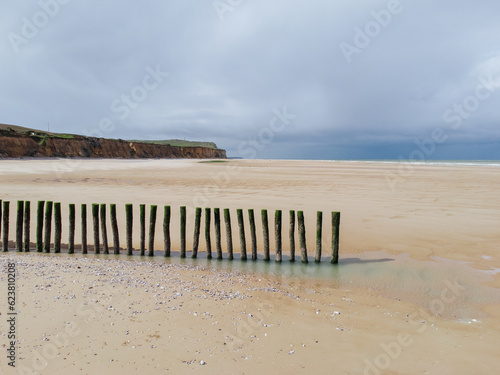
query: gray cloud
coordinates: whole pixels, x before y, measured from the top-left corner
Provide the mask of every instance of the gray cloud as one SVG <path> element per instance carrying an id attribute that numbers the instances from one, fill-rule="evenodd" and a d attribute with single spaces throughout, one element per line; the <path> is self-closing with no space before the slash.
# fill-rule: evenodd
<path id="1" fill-rule="evenodd" d="M 49 121 L 52 131 L 80 133 L 99 133 L 114 138 L 181 138 L 213 141 L 237 157 L 254 142 L 254 157 L 320 158 L 405 158 L 417 147 L 415 142 L 429 137 L 437 127 L 446 132 L 446 138 L 428 158 L 500 158 L 499 110 L 500 87 L 499 2 L 484 0 L 480 6 L 469 1 L 366 1 L 362 3 L 319 0 L 303 1 L 294 0 L 222 2 L 229 5 L 221 20 L 211 0 L 187 2 L 181 0 L 113 3 L 43 0 L 38 3 L 4 2 L 0 22 L 0 84 L 0 121 L 45 129 Z M 276 111 L 285 108 L 296 117 L 283 129 L 262 140 Z M 158 67 L 170 74 L 153 89 L 143 89 L 145 76 Z M 460 127 L 442 117 L 458 103 L 474 110 L 462 112 Z M 496 84 L 487 98 L 472 102 L 477 88 L 489 76 Z M 116 100 L 122 105 L 124 95 L 133 98 L 128 116 L 116 110 Z M 341 46 L 347 44 L 358 51 L 346 57 Z M 112 121 L 112 126 L 102 127 L 103 118 Z"/>

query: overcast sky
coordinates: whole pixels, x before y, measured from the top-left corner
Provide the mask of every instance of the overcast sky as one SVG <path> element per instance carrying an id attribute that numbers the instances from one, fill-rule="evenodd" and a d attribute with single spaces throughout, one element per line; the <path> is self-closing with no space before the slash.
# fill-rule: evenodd
<path id="1" fill-rule="evenodd" d="M 340 1 L 332 0 L 209 0 L 117 1 L 113 2 L 66 0 L 25 1 L 1 0 L 0 25 L 0 122 L 43 129 L 54 131 L 127 139 L 181 139 L 214 141 L 231 156 L 251 158 L 368 159 L 500 159 L 500 4 L 498 0 L 467 1 L 463 0 Z"/>

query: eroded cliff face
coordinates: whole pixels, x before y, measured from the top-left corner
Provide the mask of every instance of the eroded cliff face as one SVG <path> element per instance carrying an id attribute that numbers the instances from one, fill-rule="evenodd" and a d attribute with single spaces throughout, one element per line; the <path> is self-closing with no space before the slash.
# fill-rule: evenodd
<path id="1" fill-rule="evenodd" d="M 88 137 L 77 137 L 69 139 L 45 137 L 47 138 L 25 135 L 10 135 L 0 134 L 0 158 L 37 157 L 50 157 L 99 158 L 226 158 L 226 154 L 225 150 L 202 147 L 178 147 L 167 145 L 160 145 L 127 141 Z"/>

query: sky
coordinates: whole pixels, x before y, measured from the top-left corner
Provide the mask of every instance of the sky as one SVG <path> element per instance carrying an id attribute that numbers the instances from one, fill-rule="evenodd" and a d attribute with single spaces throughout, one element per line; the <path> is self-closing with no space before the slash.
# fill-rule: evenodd
<path id="1" fill-rule="evenodd" d="M 445 159 L 500 160 L 500 4 L 499 0 L 399 0 L 382 1 L 294 0 L 221 0 L 103 1 L 53 0 L 27 1 L 1 0 L 0 31 L 0 122 L 57 132 L 126 139 L 180 139 L 210 141 L 225 149 L 230 157 L 292 159 L 396 159 L 410 161 Z"/>

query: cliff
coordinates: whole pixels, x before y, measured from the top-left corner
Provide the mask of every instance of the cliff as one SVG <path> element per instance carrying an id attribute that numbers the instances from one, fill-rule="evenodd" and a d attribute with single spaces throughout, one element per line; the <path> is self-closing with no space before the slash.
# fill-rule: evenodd
<path id="1" fill-rule="evenodd" d="M 0 158 L 37 157 L 50 157 L 99 158 L 222 158 L 226 158 L 226 150 L 204 147 L 180 147 L 163 144 L 145 143 L 134 141 L 115 140 L 74 135 L 67 136 L 63 135 L 51 135 L 32 132 L 26 134 L 0 129 Z"/>

